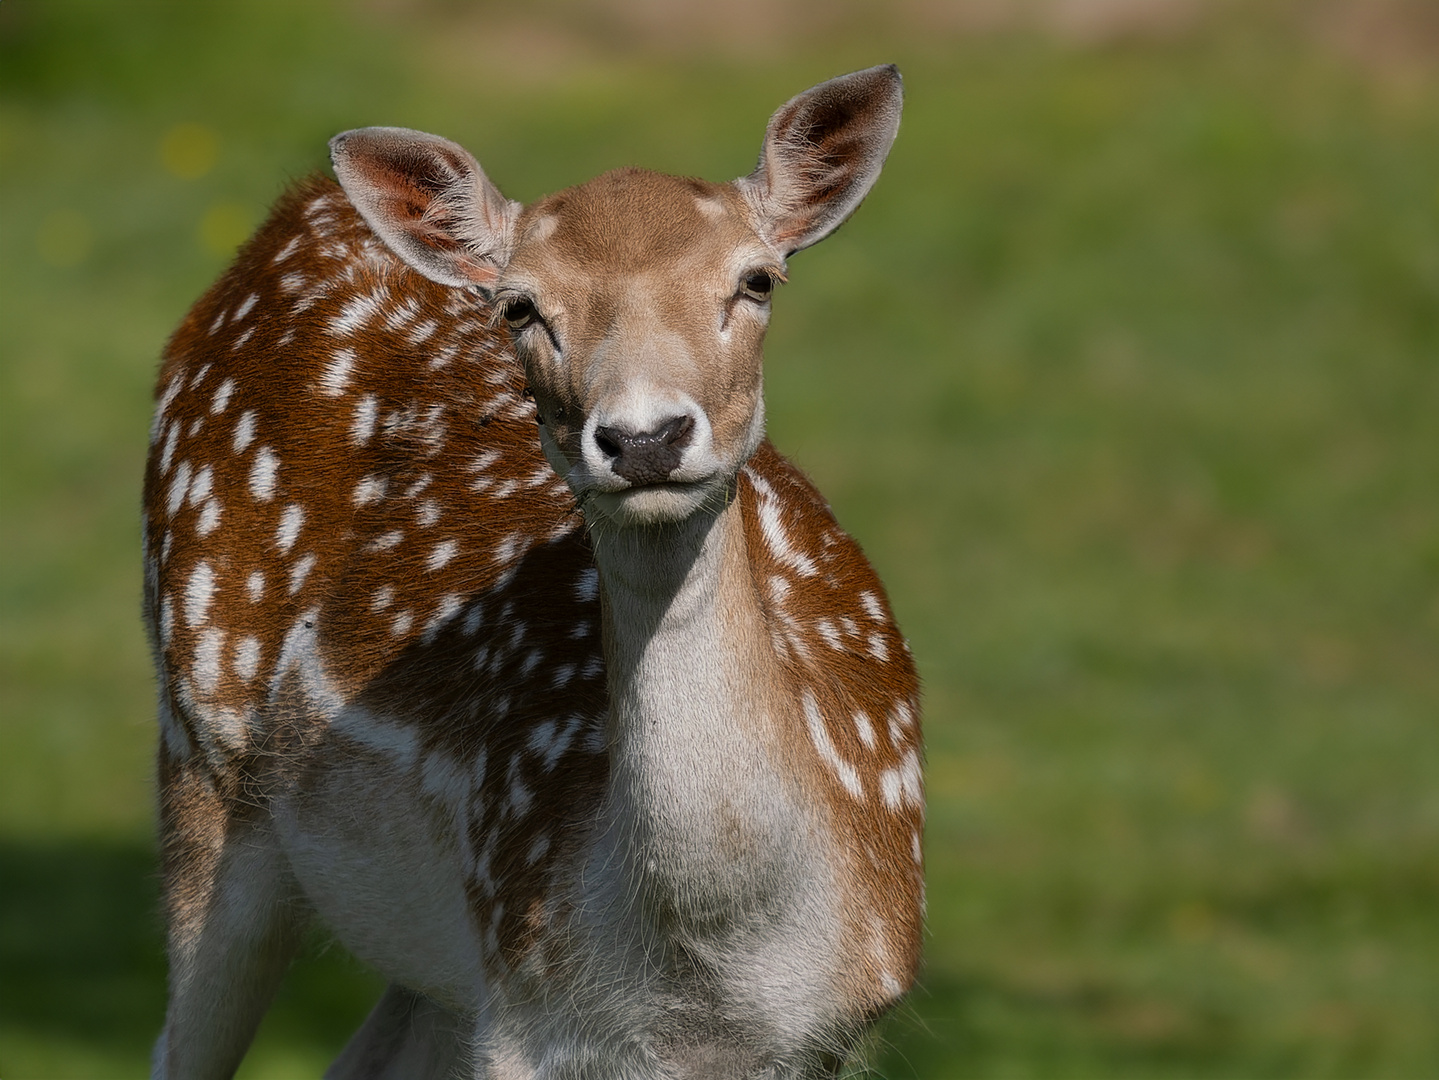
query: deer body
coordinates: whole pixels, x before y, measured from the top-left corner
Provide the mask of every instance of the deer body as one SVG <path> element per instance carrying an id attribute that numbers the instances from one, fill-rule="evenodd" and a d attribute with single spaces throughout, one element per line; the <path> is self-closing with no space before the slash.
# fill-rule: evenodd
<path id="1" fill-rule="evenodd" d="M 822 84 L 775 114 L 757 172 L 728 186 L 622 170 L 523 208 L 504 199 L 464 151 L 437 138 L 385 128 L 346 133 L 331 145 L 342 186 L 315 180 L 291 192 L 172 338 L 161 374 L 146 487 L 146 609 L 161 679 L 161 812 L 172 993 L 156 1076 L 226 1076 L 235 1069 L 307 923 L 316 915 L 392 984 L 329 1076 L 801 1076 L 833 1073 L 868 1024 L 901 996 L 917 969 L 922 899 L 920 751 L 915 673 L 876 576 L 810 484 L 764 441 L 759 347 L 785 256 L 836 228 L 872 184 L 898 123 L 899 77 L 883 67 Z"/>

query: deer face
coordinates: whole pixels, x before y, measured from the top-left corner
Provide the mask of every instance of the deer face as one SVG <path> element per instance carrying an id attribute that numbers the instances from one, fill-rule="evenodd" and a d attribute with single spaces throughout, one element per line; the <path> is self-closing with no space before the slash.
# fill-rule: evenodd
<path id="1" fill-rule="evenodd" d="M 748 206 L 734 188 L 627 169 L 538 202 L 519 221 L 513 256 L 495 281 L 495 303 L 523 363 L 538 407 L 544 451 L 586 510 L 621 525 L 652 523 L 686 517 L 708 501 L 723 498 L 724 489 L 759 443 L 763 433 L 761 348 L 774 288 L 782 278 L 782 258 L 750 224 Z"/>
<path id="2" fill-rule="evenodd" d="M 755 172 L 723 185 L 622 169 L 524 207 L 503 198 L 468 152 L 447 140 L 403 129 L 371 128 L 341 134 L 330 143 L 337 175 L 357 210 L 400 257 L 434 281 L 492 294 L 497 318 L 506 322 L 536 398 L 545 453 L 588 513 L 622 526 L 680 520 L 723 494 L 763 435 L 761 348 L 773 290 L 784 277 L 784 258 L 828 235 L 857 206 L 877 177 L 898 128 L 902 86 L 893 67 L 877 67 L 829 81 L 791 100 L 771 117 Z"/>

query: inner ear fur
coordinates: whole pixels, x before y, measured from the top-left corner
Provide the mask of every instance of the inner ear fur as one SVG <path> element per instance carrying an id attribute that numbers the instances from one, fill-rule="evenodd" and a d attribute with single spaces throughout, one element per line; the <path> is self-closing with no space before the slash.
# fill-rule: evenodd
<path id="1" fill-rule="evenodd" d="M 857 207 L 877 179 L 898 131 L 903 99 L 902 81 L 895 65 L 882 65 L 829 80 L 791 99 L 770 118 L 756 170 L 736 183 L 755 213 L 760 234 L 787 255 L 818 242 L 840 225 Z"/>
<path id="2" fill-rule="evenodd" d="M 401 259 L 430 279 L 455 288 L 491 284 L 510 257 L 520 204 L 507 200 L 489 180 L 473 156 L 457 144 L 437 136 L 402 128 L 370 127 L 340 133 L 330 141 L 331 158 L 339 183 L 368 224 Z"/>

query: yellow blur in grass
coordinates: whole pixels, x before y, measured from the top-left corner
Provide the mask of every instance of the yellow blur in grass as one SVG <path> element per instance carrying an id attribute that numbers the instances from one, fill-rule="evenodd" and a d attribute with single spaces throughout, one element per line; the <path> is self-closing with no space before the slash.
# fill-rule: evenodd
<path id="1" fill-rule="evenodd" d="M 206 175 L 215 167 L 219 152 L 219 139 L 215 132 L 207 126 L 191 122 L 175 124 L 165 134 L 160 145 L 160 159 L 166 171 L 176 178 L 187 180 L 196 180 Z"/>

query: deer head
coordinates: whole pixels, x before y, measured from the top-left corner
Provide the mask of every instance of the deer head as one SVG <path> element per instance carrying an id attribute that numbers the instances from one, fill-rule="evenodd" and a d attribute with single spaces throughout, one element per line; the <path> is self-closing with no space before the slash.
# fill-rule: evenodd
<path id="1" fill-rule="evenodd" d="M 402 128 L 367 128 L 340 134 L 330 144 L 337 177 L 367 222 L 401 259 L 433 281 L 475 293 L 507 327 L 537 403 L 544 453 L 587 513 L 620 526 L 678 521 L 722 497 L 763 437 L 762 344 L 776 285 L 784 281 L 787 256 L 826 237 L 856 208 L 877 178 L 898 129 L 903 88 L 896 68 L 882 66 L 830 80 L 790 100 L 771 117 L 755 171 L 731 183 L 718 184 L 632 169 L 614 171 L 524 207 L 503 197 L 468 151 L 447 140 Z"/>

